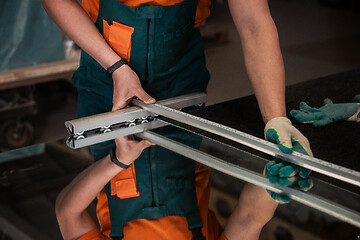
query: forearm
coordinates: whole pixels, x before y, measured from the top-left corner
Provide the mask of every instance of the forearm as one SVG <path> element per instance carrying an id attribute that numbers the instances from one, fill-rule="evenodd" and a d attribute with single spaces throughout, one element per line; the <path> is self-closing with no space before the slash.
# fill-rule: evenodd
<path id="1" fill-rule="evenodd" d="M 57 198 L 56 203 L 56 214 L 61 231 L 64 239 L 71 239 L 79 237 L 94 228 L 95 226 L 88 214 L 86 210 L 89 205 L 97 195 L 112 178 L 122 170 L 122 169 L 110 161 L 109 156 L 95 163 L 86 169 L 81 173 L 65 188 L 62 191 Z"/>
<path id="2" fill-rule="evenodd" d="M 243 40 L 245 63 L 249 78 L 252 83 L 259 106 L 265 123 L 275 117 L 286 116 L 285 103 L 285 83 L 284 68 L 282 58 L 278 44 L 276 31 L 274 30 L 267 29 L 268 33 L 262 33 L 258 35 L 249 35 L 246 39 Z"/>
<path id="3" fill-rule="evenodd" d="M 241 39 L 245 62 L 247 72 L 254 89 L 259 105 L 265 123 L 275 117 L 286 116 L 285 103 L 285 77 L 283 61 L 279 45 L 277 30 L 269 11 L 267 1 L 263 0 L 246 1 L 242 0 L 229 0 L 229 5 L 233 18 Z"/>
<path id="4" fill-rule="evenodd" d="M 225 236 L 230 240 L 247 240 L 258 239 L 260 234 L 261 230 L 266 223 L 271 219 L 278 204 L 267 194 L 265 189 L 248 183 L 244 187 L 239 198 L 239 200 L 230 218 L 224 231 Z"/>
<path id="5" fill-rule="evenodd" d="M 41 0 L 44 8 L 48 14 L 59 27 L 81 48 L 90 55 L 106 69 L 117 61 L 121 59 L 113 50 L 105 40 L 89 17 L 76 0 Z"/>
<path id="6" fill-rule="evenodd" d="M 73 212 L 80 212 L 87 208 L 87 207 L 97 195 L 112 178 L 122 170 L 122 169 L 110 161 L 109 155 L 103 159 L 96 162 L 79 174 L 68 186 L 63 189 L 58 198 L 58 202 L 60 202 L 62 209 L 68 209 Z"/>

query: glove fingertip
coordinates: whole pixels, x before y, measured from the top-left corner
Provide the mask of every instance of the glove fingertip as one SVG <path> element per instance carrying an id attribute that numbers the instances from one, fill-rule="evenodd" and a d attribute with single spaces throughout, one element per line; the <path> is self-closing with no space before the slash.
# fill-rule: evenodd
<path id="1" fill-rule="evenodd" d="M 324 101 L 323 101 L 325 105 L 329 104 L 333 104 L 332 100 L 328 98 L 325 98 Z"/>
<path id="2" fill-rule="evenodd" d="M 290 115 L 293 117 L 294 117 L 300 112 L 302 112 L 294 109 L 290 111 Z"/>
<path id="3" fill-rule="evenodd" d="M 277 194 L 273 196 L 275 197 L 272 196 L 273 199 L 280 204 L 286 204 L 290 202 L 291 200 L 288 196 L 281 194 L 274 193 Z"/>
<path id="4" fill-rule="evenodd" d="M 271 161 L 266 164 L 266 169 L 269 170 L 272 166 L 276 164 L 276 162 L 275 161 Z"/>
<path id="5" fill-rule="evenodd" d="M 306 179 L 309 175 L 311 171 L 311 170 L 305 168 L 301 168 L 300 173 L 299 171 L 299 176 L 304 179 Z"/>
<path id="6" fill-rule="evenodd" d="M 283 143 L 279 143 L 279 147 L 282 152 L 287 153 L 291 153 L 292 151 L 292 146 L 291 142 L 285 142 Z"/>

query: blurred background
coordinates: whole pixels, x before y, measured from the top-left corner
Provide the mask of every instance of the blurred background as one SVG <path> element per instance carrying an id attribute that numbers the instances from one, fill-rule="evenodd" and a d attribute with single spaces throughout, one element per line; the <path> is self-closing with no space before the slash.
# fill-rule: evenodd
<path id="1" fill-rule="evenodd" d="M 46 14 L 38 0 L 1 0 L 0 5 L 0 195 L 0 239 L 61 239 L 54 212 L 54 201 L 60 190 L 83 169 L 93 163 L 87 148 L 76 151 L 68 149 L 64 142 L 68 135 L 64 126 L 65 121 L 76 118 L 76 105 L 77 93 L 71 82 L 71 76 L 79 65 L 80 50 L 72 41 L 63 34 Z M 269 0 L 272 15 L 277 26 L 286 70 L 286 84 L 289 85 L 342 72 L 352 71 L 360 68 L 360 0 Z M 203 35 L 208 69 L 212 75 L 208 90 L 208 106 L 254 94 L 246 74 L 240 41 L 230 15 L 226 0 L 213 0 L 210 17 L 200 27 Z M 275 217 L 265 228 L 260 239 L 288 240 L 307 239 L 356 239 L 358 229 L 330 218 L 294 202 L 286 206 L 279 208 Z M 211 208 L 216 211 L 223 225 L 235 204 L 243 182 L 217 172 L 213 171 L 212 176 L 213 189 L 211 199 Z M 295 221 L 288 221 L 289 217 Z"/>

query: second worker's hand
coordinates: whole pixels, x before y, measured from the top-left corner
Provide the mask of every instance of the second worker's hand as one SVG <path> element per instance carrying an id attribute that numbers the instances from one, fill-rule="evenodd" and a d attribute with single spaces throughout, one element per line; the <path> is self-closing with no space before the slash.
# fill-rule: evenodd
<path id="1" fill-rule="evenodd" d="M 140 80 L 136 73 L 127 65 L 123 65 L 112 74 L 113 81 L 114 85 L 113 92 L 113 106 L 112 111 L 121 109 L 126 107 L 131 100 L 136 97 L 143 101 L 143 102 L 148 104 L 152 104 L 157 101 L 144 91 L 141 85 Z"/>
<path id="2" fill-rule="evenodd" d="M 139 157 L 143 150 L 155 144 L 154 144 L 147 140 L 144 140 L 138 141 L 133 138 L 133 136 L 123 136 L 125 137 L 116 138 L 115 140 L 116 148 L 115 152 L 116 158 L 126 165 L 129 165 Z"/>

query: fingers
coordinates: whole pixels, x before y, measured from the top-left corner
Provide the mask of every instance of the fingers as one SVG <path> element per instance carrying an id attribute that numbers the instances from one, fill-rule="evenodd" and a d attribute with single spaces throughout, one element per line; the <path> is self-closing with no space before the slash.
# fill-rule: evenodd
<path id="1" fill-rule="evenodd" d="M 139 142 L 138 141 L 138 146 L 140 150 L 141 148 L 141 151 L 151 146 L 156 145 L 151 142 L 147 140 L 143 140 Z"/>
<path id="2" fill-rule="evenodd" d="M 313 123 L 312 126 L 317 127 L 321 127 L 329 124 L 333 122 L 334 121 L 329 118 L 329 117 L 325 117 Z"/>
<path id="3" fill-rule="evenodd" d="M 269 164 L 269 168 L 267 165 L 267 170 L 268 170 L 270 174 L 274 175 L 278 175 L 279 174 L 279 170 L 285 166 L 285 162 L 283 161 L 278 162 L 280 163 L 272 164 L 273 165 Z"/>
<path id="4" fill-rule="evenodd" d="M 133 94 L 145 103 L 150 104 L 152 104 L 156 102 L 156 100 L 149 95 L 140 87 L 135 91 L 135 94 Z"/>
<path id="5" fill-rule="evenodd" d="M 308 140 L 299 130 L 294 127 L 292 130 L 291 135 L 293 146 L 293 150 L 301 153 L 306 155 L 313 156 L 310 146 L 310 144 Z"/>
<path id="6" fill-rule="evenodd" d="M 320 109 L 310 107 L 306 102 L 300 102 L 299 106 L 300 110 L 311 113 L 313 113 L 321 111 L 322 110 L 318 110 Z"/>
<path id="7" fill-rule="evenodd" d="M 117 98 L 114 94 L 113 104 L 112 111 L 114 111 L 122 109 L 128 106 L 130 99 L 128 100 L 121 100 L 117 99 Z"/>
<path id="8" fill-rule="evenodd" d="M 304 179 L 308 178 L 308 177 L 311 172 L 312 171 L 306 168 L 301 167 L 299 172 L 299 176 Z"/>
<path id="9" fill-rule="evenodd" d="M 291 153 L 293 148 L 291 140 L 291 135 L 287 133 L 289 132 L 283 131 L 276 131 L 277 136 L 276 140 L 278 144 L 281 151 L 285 153 Z"/>
<path id="10" fill-rule="evenodd" d="M 289 203 L 291 199 L 287 196 L 283 194 L 279 194 L 268 190 L 266 190 L 269 194 L 274 200 L 275 201 L 280 204 L 282 204 Z"/>
<path id="11" fill-rule="evenodd" d="M 280 169 L 278 171 L 279 176 L 283 178 L 292 177 L 296 175 L 299 171 L 299 167 L 298 166 L 294 164 L 290 164 L 290 165 L 283 167 Z"/>
<path id="12" fill-rule="evenodd" d="M 312 123 L 324 117 L 324 114 L 321 112 L 315 112 L 313 113 L 305 112 L 297 110 L 291 110 L 290 113 L 290 115 L 294 117 L 298 122 L 305 123 Z"/>
<path id="13" fill-rule="evenodd" d="M 299 179 L 298 185 L 302 191 L 306 191 L 305 192 L 309 190 L 313 187 L 313 181 L 310 179 L 301 179 L 300 181 Z"/>

